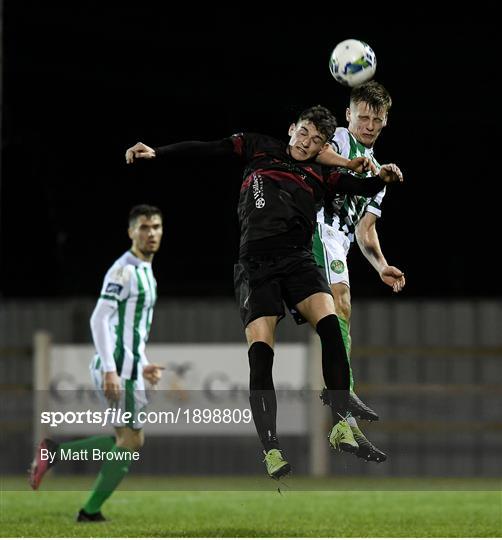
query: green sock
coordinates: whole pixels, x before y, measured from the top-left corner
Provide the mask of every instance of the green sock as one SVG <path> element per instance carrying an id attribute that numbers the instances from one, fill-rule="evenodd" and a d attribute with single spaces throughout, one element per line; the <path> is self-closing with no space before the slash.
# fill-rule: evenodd
<path id="1" fill-rule="evenodd" d="M 115 437 L 111 436 L 94 436 L 86 438 L 74 440 L 62 443 L 59 446 L 59 452 L 58 456 L 61 460 L 61 452 L 62 450 L 66 452 L 69 450 L 74 451 L 89 450 L 98 449 L 104 451 L 110 450 L 115 445 Z"/>
<path id="2" fill-rule="evenodd" d="M 114 460 L 105 460 L 98 475 L 97 479 L 93 487 L 93 491 L 83 508 L 85 512 L 93 514 L 99 511 L 104 503 L 110 496 L 120 483 L 128 471 L 131 462 L 130 458 L 116 456 Z M 116 452 L 127 452 L 127 455 L 130 455 L 131 451 L 125 448 L 118 447 L 114 445 L 111 451 Z"/>
<path id="3" fill-rule="evenodd" d="M 350 323 L 344 319 L 337 316 L 339 323 L 346 352 L 347 357 L 349 365 L 350 375 L 350 391 L 353 392 L 354 386 L 354 381 L 353 374 L 351 366 L 351 344 L 350 327 Z"/>

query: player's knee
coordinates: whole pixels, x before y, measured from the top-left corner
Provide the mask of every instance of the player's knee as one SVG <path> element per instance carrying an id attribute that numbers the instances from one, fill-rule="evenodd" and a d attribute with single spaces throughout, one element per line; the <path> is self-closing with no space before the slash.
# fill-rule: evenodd
<path id="1" fill-rule="evenodd" d="M 268 345 L 268 346 L 272 348 L 274 344 L 274 339 L 268 330 L 260 329 L 254 329 L 250 330 L 246 329 L 246 336 L 248 343 L 250 347 L 255 343 L 264 343 Z"/>
<path id="2" fill-rule="evenodd" d="M 350 321 L 351 313 L 351 300 L 349 294 L 344 294 L 340 295 L 335 295 L 335 306 L 336 314 L 347 321 Z"/>
<path id="3" fill-rule="evenodd" d="M 254 320 L 246 326 L 245 332 L 248 343 L 250 347 L 256 342 L 263 342 L 273 349 L 274 343 L 274 335 L 276 324 L 276 317 L 261 317 L 261 318 Z"/>
<path id="4" fill-rule="evenodd" d="M 143 430 L 134 430 L 127 428 L 117 437 L 117 446 L 128 449 L 132 451 L 139 451 L 143 447 L 144 443 L 144 434 Z"/>
<path id="5" fill-rule="evenodd" d="M 135 451 L 139 451 L 144 445 L 144 434 L 143 430 L 133 430 L 133 435 L 131 439 L 131 444 L 132 448 L 131 449 Z"/>
<path id="6" fill-rule="evenodd" d="M 136 450 L 140 450 L 144 445 L 145 439 L 143 430 L 138 430 L 136 431 L 135 442 L 135 448 Z"/>

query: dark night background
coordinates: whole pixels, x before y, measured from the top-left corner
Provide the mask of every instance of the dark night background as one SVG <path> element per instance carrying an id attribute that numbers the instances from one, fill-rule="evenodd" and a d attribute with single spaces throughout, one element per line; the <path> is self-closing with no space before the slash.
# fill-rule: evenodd
<path id="1" fill-rule="evenodd" d="M 161 207 L 165 215 L 164 243 L 154 263 L 161 296 L 232 296 L 232 274 L 238 243 L 236 208 L 241 172 L 238 163 L 191 163 L 186 174 L 177 166 L 168 170 L 164 162 L 144 163 L 134 167 L 125 166 L 124 150 L 139 140 L 152 146 L 189 139 L 212 140 L 240 131 L 256 131 L 287 139 L 288 124 L 306 107 L 319 103 L 331 108 L 343 126 L 349 91 L 336 83 L 328 71 L 328 59 L 334 44 L 351 36 L 369 42 L 378 58 L 376 79 L 385 85 L 395 100 L 388 123 L 375 149 L 380 163 L 396 161 L 405 173 L 405 185 L 389 189 L 378 228 L 386 259 L 407 273 L 406 297 L 491 297 L 501 292 L 495 260 L 498 168 L 495 135 L 499 127 L 500 87 L 495 80 L 499 74 L 496 18 L 474 21 L 467 15 L 446 23 L 421 21 L 412 14 L 393 26 L 381 16 L 362 23 L 319 14 L 310 16 L 291 10 L 281 17 L 249 17 L 227 11 L 225 21 L 214 15 L 214 23 L 199 12 L 198 25 L 186 15 L 175 15 L 170 7 L 83 5 L 79 7 L 28 6 L 13 0 L 4 2 L 4 44 L 1 212 L 1 293 L 4 297 L 96 296 L 106 269 L 129 245 L 126 218 L 130 206 L 144 201 Z M 390 296 L 390 292 L 354 246 L 350 260 L 353 298 Z"/>

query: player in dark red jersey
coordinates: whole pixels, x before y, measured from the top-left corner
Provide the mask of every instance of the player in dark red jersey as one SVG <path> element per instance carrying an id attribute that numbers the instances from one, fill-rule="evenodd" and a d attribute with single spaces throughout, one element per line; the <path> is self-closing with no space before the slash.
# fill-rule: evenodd
<path id="1" fill-rule="evenodd" d="M 327 191 L 371 196 L 377 193 L 388 183 L 402 180 L 401 171 L 393 164 L 383 165 L 377 176 L 362 180 L 340 173 L 334 166 L 347 166 L 360 173 L 370 165 L 365 157 L 349 161 L 336 154 L 328 144 L 336 127 L 336 119 L 327 108 L 316 106 L 303 112 L 289 128 L 289 144 L 264 135 L 244 133 L 213 142 L 190 141 L 154 148 L 138 143 L 126 151 L 126 163 L 132 163 L 136 159 L 179 157 L 240 156 L 245 167 L 238 208 L 241 235 L 239 259 L 234 270 L 234 284 L 249 347 L 250 383 L 250 403 L 256 428 L 264 449 L 267 473 L 278 479 L 290 471 L 290 465 L 283 457 L 276 431 L 277 404 L 272 375 L 274 336 L 277 323 L 285 316 L 284 303 L 290 309 L 298 323 L 308 321 L 320 336 L 322 348 L 322 368 L 334 421 L 329 437 L 331 446 L 355 452 L 358 446 L 346 421 L 350 381 L 349 366 L 330 288 L 322 271 L 316 266 L 311 249 L 312 237 L 316 222 L 316 212 Z"/>

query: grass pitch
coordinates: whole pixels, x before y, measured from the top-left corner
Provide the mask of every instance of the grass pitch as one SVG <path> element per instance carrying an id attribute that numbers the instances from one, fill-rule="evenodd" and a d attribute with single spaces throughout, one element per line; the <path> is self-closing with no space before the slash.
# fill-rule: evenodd
<path id="1" fill-rule="evenodd" d="M 352 537 L 500 537 L 502 533 L 502 498 L 500 480 L 431 480 L 325 479 L 319 480 L 292 478 L 285 485 L 261 478 L 183 479 L 132 477 L 104 504 L 103 513 L 110 520 L 104 523 L 76 523 L 73 519 L 87 496 L 86 490 L 92 485 L 93 478 L 73 477 L 46 478 L 39 492 L 32 492 L 22 478 L 2 478 L 0 530 L 4 537 L 117 537 Z"/>

